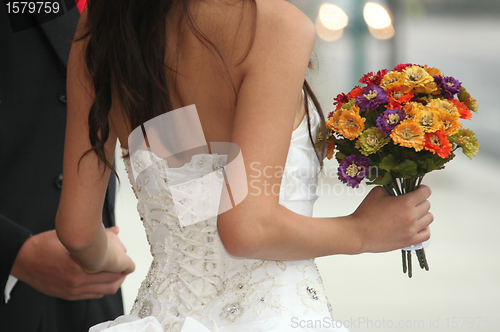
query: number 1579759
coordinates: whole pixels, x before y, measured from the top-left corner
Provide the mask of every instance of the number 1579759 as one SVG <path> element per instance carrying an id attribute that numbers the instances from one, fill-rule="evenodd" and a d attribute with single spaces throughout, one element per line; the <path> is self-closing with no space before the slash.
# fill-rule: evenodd
<path id="1" fill-rule="evenodd" d="M 57 1 L 51 2 L 40 1 L 34 2 L 26 2 L 22 1 L 20 2 L 7 2 L 5 5 L 9 14 L 26 13 L 47 13 L 45 14 L 57 13 L 61 10 L 60 5 Z"/>

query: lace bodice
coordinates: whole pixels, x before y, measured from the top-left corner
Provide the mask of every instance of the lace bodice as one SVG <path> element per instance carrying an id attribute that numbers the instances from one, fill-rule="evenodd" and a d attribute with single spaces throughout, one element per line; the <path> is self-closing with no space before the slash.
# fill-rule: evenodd
<path id="1" fill-rule="evenodd" d="M 224 326 L 246 326 L 257 321 L 271 321 L 277 317 L 284 317 L 278 321 L 289 329 L 293 317 L 307 316 L 319 319 L 330 318 L 329 306 L 317 268 L 313 260 L 289 261 L 285 262 L 268 260 L 236 258 L 226 252 L 217 232 L 217 204 L 224 179 L 222 167 L 227 163 L 227 155 L 209 154 L 195 154 L 190 161 L 180 168 L 169 168 L 166 161 L 147 150 L 139 150 L 134 154 L 124 159 L 131 183 L 138 200 L 138 211 L 145 228 L 153 259 L 149 272 L 142 284 L 132 309 L 131 313 L 140 317 L 156 316 L 165 331 L 174 332 L 179 331 L 186 317 L 193 318 L 213 331 L 223 331 Z M 316 187 L 319 163 L 309 137 L 307 122 L 306 117 L 293 133 L 280 188 L 279 203 L 296 213 L 311 216 L 314 202 L 317 198 Z M 313 138 L 315 137 L 320 117 L 313 111 L 310 119 Z M 138 174 L 136 178 L 131 173 Z"/>

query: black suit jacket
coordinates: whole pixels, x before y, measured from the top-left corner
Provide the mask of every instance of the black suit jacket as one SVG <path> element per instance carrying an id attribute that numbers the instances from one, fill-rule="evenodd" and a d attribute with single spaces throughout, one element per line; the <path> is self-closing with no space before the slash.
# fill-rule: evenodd
<path id="1" fill-rule="evenodd" d="M 60 196 L 66 115 L 66 68 L 71 45 L 67 41 L 74 36 L 79 17 L 78 9 L 74 7 L 62 16 L 41 25 L 13 33 L 4 4 L 0 4 L 0 258 L 0 290 L 2 294 L 13 263 L 21 246 L 30 235 L 54 229 L 54 222 Z M 0 330 L 4 332 L 17 331 L 25 332 L 38 331 L 62 332 L 87 331 L 90 326 L 102 321 L 113 319 L 124 312 L 120 293 L 97 300 L 67 301 L 47 296 L 38 292 L 19 280 L 12 292 L 10 301 L 6 304 L 4 300 L 0 300 Z M 108 228 L 114 224 L 114 177 L 110 183 L 103 213 L 103 221 Z"/>

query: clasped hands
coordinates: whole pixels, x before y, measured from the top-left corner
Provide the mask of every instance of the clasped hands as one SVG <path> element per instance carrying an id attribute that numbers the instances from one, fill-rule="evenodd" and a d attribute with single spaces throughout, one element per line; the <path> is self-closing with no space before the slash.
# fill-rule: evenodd
<path id="1" fill-rule="evenodd" d="M 29 285 L 33 288 L 46 295 L 69 300 L 95 299 L 110 294 L 115 294 L 128 274 L 134 271 L 135 267 L 132 261 L 126 254 L 126 249 L 117 236 L 119 231 L 118 227 L 112 227 L 106 230 L 109 246 L 122 261 L 127 261 L 122 272 L 105 272 L 91 273 L 83 269 L 76 261 L 62 244 L 58 238 L 55 230 L 48 231 L 29 237 L 20 250 L 11 270 L 13 276 Z"/>

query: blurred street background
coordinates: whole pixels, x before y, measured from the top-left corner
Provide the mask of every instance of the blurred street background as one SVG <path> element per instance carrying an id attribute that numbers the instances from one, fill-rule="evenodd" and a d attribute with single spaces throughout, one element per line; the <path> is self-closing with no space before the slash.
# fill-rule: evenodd
<path id="1" fill-rule="evenodd" d="M 378 4 L 389 13 L 389 22 L 381 8 L 371 6 L 373 13 L 366 18 L 362 15 L 368 1 L 356 0 L 289 0 L 315 22 L 317 34 L 313 59 L 316 69 L 309 74 L 308 79 L 317 93 L 326 113 L 334 109 L 333 98 L 341 92 L 347 93 L 364 73 L 385 68 L 390 70 L 398 63 L 426 64 L 458 79 L 478 101 L 479 113 L 470 121 L 463 120 L 464 127 L 474 130 L 481 147 L 476 158 L 470 160 L 457 149 L 457 157 L 442 170 L 433 172 L 424 178 L 424 183 L 432 188 L 431 205 L 435 220 L 431 227 L 432 238 L 426 250 L 430 271 L 421 270 L 414 262 L 414 273 L 411 279 L 402 273 L 400 251 L 386 253 L 323 257 L 316 260 L 333 308 L 334 319 L 342 321 L 352 332 L 379 331 L 500 331 L 500 147 L 500 110 L 496 98 L 500 96 L 500 0 L 402 0 L 374 1 L 368 5 Z M 136 211 L 136 201 L 121 163 L 116 163 L 121 181 L 116 204 L 117 222 L 121 229 L 120 236 L 137 266 L 136 271 L 127 278 L 123 286 L 126 313 L 130 310 L 138 288 L 149 267 L 151 258 L 143 228 Z M 337 162 L 333 160 L 326 163 L 325 173 L 320 182 L 314 216 L 330 216 L 347 215 L 353 212 L 371 188 L 365 186 L 355 190 L 346 187 L 336 179 Z"/>

